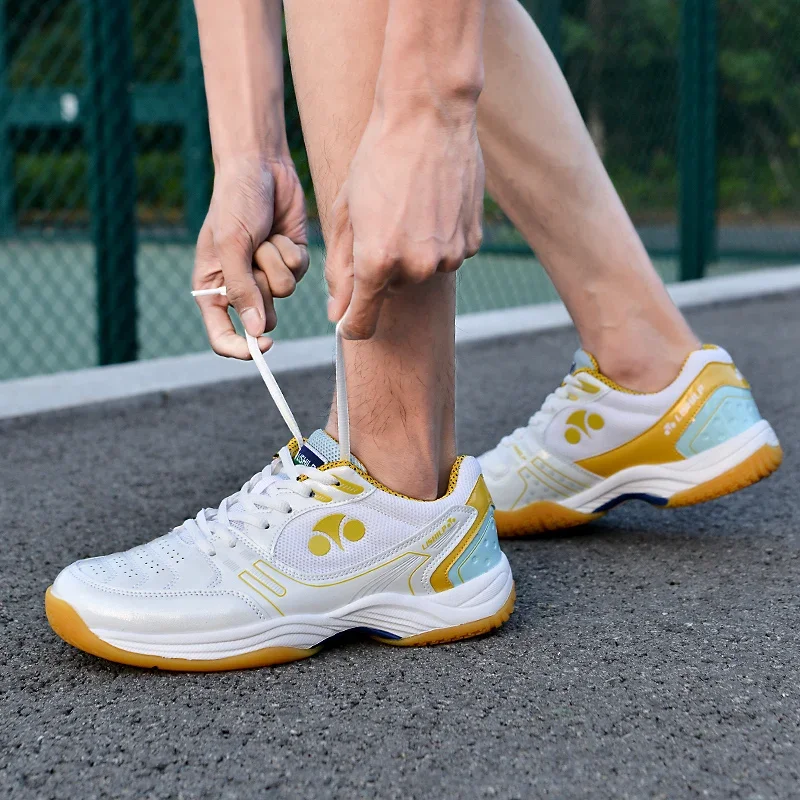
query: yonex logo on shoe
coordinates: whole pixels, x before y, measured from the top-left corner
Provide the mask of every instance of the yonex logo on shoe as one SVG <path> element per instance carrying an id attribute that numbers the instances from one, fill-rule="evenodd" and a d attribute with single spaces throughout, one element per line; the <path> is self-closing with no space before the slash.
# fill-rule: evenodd
<path id="1" fill-rule="evenodd" d="M 426 549 L 432 545 L 454 525 L 458 521 L 453 517 L 449 517 L 445 524 L 440 527 L 422 546 L 422 549 Z"/>
<path id="2" fill-rule="evenodd" d="M 341 551 L 345 549 L 342 543 L 342 537 L 351 542 L 356 542 L 364 537 L 366 530 L 364 523 L 356 519 L 351 519 L 344 523 L 345 514 L 332 514 L 321 519 L 314 525 L 313 530 L 319 534 L 312 536 L 308 543 L 308 548 L 311 553 L 317 556 L 324 556 L 329 553 L 332 543 L 337 545 Z"/>
<path id="3" fill-rule="evenodd" d="M 591 431 L 600 431 L 605 425 L 604 419 L 599 414 L 595 413 L 587 414 L 586 410 L 580 410 L 572 413 L 566 420 L 567 429 L 565 430 L 564 437 L 569 444 L 576 445 L 579 443 L 584 435 L 591 438 Z"/>
<path id="4" fill-rule="evenodd" d="M 705 394 L 705 388 L 703 384 L 698 384 L 694 390 L 680 405 L 673 415 L 671 420 L 665 423 L 663 430 L 665 436 L 669 436 L 676 430 L 678 426 L 692 411 L 695 406 Z"/>

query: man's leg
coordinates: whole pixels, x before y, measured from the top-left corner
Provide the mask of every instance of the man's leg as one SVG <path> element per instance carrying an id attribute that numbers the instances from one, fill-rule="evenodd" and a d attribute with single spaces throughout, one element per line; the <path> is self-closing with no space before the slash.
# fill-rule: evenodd
<path id="1" fill-rule="evenodd" d="M 760 415 L 749 388 L 727 352 L 716 347 L 702 349 L 660 281 L 604 169 L 556 62 L 532 21 L 515 0 L 495 0 L 489 5 L 484 41 L 486 80 L 478 117 L 489 188 L 535 249 L 574 319 L 585 353 L 577 352 L 572 371 L 525 427 L 517 429 L 479 459 L 497 510 L 495 523 L 502 536 L 529 534 L 588 522 L 628 499 L 642 499 L 659 506 L 684 506 L 732 493 L 770 474 L 781 462 L 781 450 L 772 427 Z"/>
<path id="2" fill-rule="evenodd" d="M 495 0 L 488 4 L 484 43 L 486 78 L 479 106 L 479 131 L 487 172 L 488 188 L 537 253 L 576 324 L 582 345 L 596 357 L 603 372 L 624 386 L 642 391 L 658 391 L 674 379 L 688 353 L 698 347 L 697 339 L 671 301 L 609 179 L 555 59 L 532 20 L 516 0 Z"/>
<path id="3" fill-rule="evenodd" d="M 351 447 L 373 476 L 396 491 L 421 499 L 432 499 L 444 489 L 455 457 L 454 408 L 454 341 L 455 283 L 453 275 L 438 275 L 433 281 L 406 289 L 384 301 L 377 333 L 369 340 L 344 342 L 351 420 Z M 353 0 L 319 3 L 308 0 L 287 0 L 285 7 L 292 70 L 325 241 L 328 247 L 338 232 L 334 230 L 332 208 L 370 115 L 383 44 L 387 6 L 386 2 L 363 3 Z M 333 435 L 337 435 L 335 410 L 326 429 Z"/>

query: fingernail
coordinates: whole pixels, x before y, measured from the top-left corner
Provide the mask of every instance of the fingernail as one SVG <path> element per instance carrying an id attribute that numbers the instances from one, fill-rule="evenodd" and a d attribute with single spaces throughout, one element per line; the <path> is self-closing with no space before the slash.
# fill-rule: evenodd
<path id="1" fill-rule="evenodd" d="M 258 309 L 252 307 L 244 310 L 240 313 L 240 318 L 247 332 L 254 336 L 260 335 L 264 329 L 264 320 Z"/>

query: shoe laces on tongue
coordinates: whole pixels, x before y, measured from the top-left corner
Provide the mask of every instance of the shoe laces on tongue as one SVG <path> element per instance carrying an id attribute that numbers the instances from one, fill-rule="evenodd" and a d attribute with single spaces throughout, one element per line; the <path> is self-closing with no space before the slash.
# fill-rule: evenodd
<path id="1" fill-rule="evenodd" d="M 272 463 L 245 483 L 240 490 L 222 501 L 216 509 L 202 509 L 194 519 L 188 520 L 177 531 L 183 531 L 205 554 L 216 555 L 216 542 L 221 541 L 229 547 L 235 547 L 237 539 L 234 530 L 243 532 L 247 526 L 263 530 L 269 527 L 271 518 L 276 514 L 285 515 L 292 513 L 291 493 L 307 498 L 313 497 L 315 486 L 330 486 L 337 483 L 336 477 L 317 468 L 335 460 L 351 462 L 349 427 L 349 415 L 343 352 L 340 329 L 338 324 L 336 330 L 336 388 L 339 440 L 338 444 L 320 429 L 306 442 L 287 402 L 254 337 L 246 333 L 248 349 L 272 398 L 300 448 L 294 459 L 287 445 L 281 449 Z M 353 458 L 358 467 L 362 465 Z M 302 452 L 304 457 L 298 460 Z"/>
<path id="2" fill-rule="evenodd" d="M 578 349 L 574 355 L 570 370 L 564 379 L 561 385 L 548 395 L 540 408 L 529 420 L 526 426 L 518 428 L 501 440 L 501 444 L 512 445 L 513 441 L 532 433 L 538 442 L 540 435 L 552 419 L 559 411 L 573 402 L 575 397 L 584 395 L 585 390 L 577 373 L 581 370 L 598 370 L 598 365 L 593 356 L 583 349 Z"/>

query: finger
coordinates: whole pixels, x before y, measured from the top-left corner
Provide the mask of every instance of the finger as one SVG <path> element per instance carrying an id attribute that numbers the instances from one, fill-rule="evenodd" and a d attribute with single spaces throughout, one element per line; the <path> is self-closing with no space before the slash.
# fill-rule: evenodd
<path id="1" fill-rule="evenodd" d="M 220 305 L 218 297 L 199 297 L 195 299 L 199 307 L 212 349 L 218 354 L 222 356 L 244 360 L 249 360 L 251 357 L 245 339 L 236 332 L 226 307 Z M 259 337 L 258 341 L 261 352 L 266 352 L 272 345 L 272 340 L 267 337 Z"/>
<path id="2" fill-rule="evenodd" d="M 437 266 L 437 271 L 447 273 L 454 272 L 460 268 L 466 256 L 466 248 L 465 237 L 461 234 L 457 234 L 454 241 L 441 258 Z"/>
<path id="3" fill-rule="evenodd" d="M 254 272 L 254 278 L 262 296 L 264 302 L 265 314 L 265 331 L 272 331 L 276 326 L 277 322 L 277 318 L 270 281 L 267 275 L 258 268 Z"/>
<path id="4" fill-rule="evenodd" d="M 382 273 L 366 268 L 360 268 L 356 265 L 351 299 L 342 322 L 342 334 L 349 339 L 368 339 L 373 335 L 376 329 L 382 304 L 385 296 L 388 283 L 383 277 L 376 277 Z"/>
<path id="5" fill-rule="evenodd" d="M 334 221 L 331 246 L 326 254 L 325 265 L 325 276 L 328 286 L 329 297 L 328 304 L 328 317 L 331 322 L 337 322 L 342 319 L 349 306 L 353 292 L 354 280 L 353 245 L 354 239 L 343 188 L 334 206 L 333 213 Z"/>
<path id="6" fill-rule="evenodd" d="M 261 245 L 256 251 L 254 258 L 255 263 L 267 278 L 271 296 L 283 298 L 291 295 L 296 287 L 296 279 L 295 275 L 284 261 L 283 256 L 271 240 Z"/>
<path id="7" fill-rule="evenodd" d="M 307 271 L 309 266 L 309 256 L 308 247 L 304 244 L 300 244 L 296 243 L 289 238 L 281 234 L 275 234 L 269 238 L 268 242 L 272 243 L 280 254 L 283 262 L 293 274 L 296 281 L 300 281 Z"/>
<path id="8" fill-rule="evenodd" d="M 262 294 L 254 278 L 252 264 L 253 250 L 252 241 L 246 232 L 238 227 L 215 236 L 215 247 L 221 264 L 227 290 L 227 298 L 229 303 L 234 306 L 246 330 L 253 336 L 258 336 L 265 331 L 265 312 Z"/>

